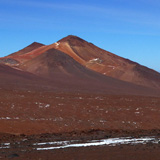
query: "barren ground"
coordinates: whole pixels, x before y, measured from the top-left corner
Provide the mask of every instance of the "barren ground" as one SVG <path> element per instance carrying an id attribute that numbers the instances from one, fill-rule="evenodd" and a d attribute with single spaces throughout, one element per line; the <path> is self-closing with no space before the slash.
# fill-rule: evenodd
<path id="1" fill-rule="evenodd" d="M 130 96 L 126 96 L 120 95 L 120 96 L 100 94 L 75 93 L 71 92 L 70 93 L 31 91 L 33 90 L 28 91 L 12 90 L 1 90 L 0 95 L 0 103 L 1 107 L 0 118 L 0 130 L 1 134 L 0 139 L 1 144 L 4 143 L 14 143 L 14 147 L 9 150 L 5 149 L 1 149 L 0 154 L 1 159 L 33 159 L 37 160 L 44 159 L 53 159 L 60 160 L 65 158 L 67 160 L 73 159 L 86 160 L 94 159 L 119 160 L 140 160 L 142 159 L 149 160 L 153 159 L 158 160 L 160 155 L 160 148 L 159 144 L 153 144 L 113 146 L 105 146 L 81 148 L 70 148 L 46 151 L 38 151 L 27 149 L 24 153 L 23 148 L 19 148 L 16 144 L 17 141 L 25 139 L 29 140 L 25 145 L 30 146 L 32 141 L 37 142 L 45 141 L 49 139 L 53 141 L 58 140 L 64 140 L 68 139 L 72 140 L 77 138 L 82 140 L 89 139 L 96 139 L 112 137 L 131 136 L 139 137 L 142 136 L 159 136 L 160 132 L 160 123 L 159 125 L 160 117 L 160 97 Z"/>

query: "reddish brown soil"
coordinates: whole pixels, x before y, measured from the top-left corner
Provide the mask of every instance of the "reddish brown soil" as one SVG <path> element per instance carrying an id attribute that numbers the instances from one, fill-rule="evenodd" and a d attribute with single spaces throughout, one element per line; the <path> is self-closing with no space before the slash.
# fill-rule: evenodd
<path id="1" fill-rule="evenodd" d="M 140 129 L 145 130 L 156 129 L 160 129 L 160 123 L 159 125 L 160 118 L 159 114 L 160 110 L 158 106 L 160 105 L 160 98 L 156 97 L 125 96 L 115 96 L 99 94 L 87 94 L 61 93 L 47 92 L 23 91 L 19 91 L 15 90 L 11 91 L 3 90 L 0 94 L 1 111 L 0 114 L 0 132 L 7 133 L 22 134 L 20 133 L 30 134 L 49 133 L 79 131 L 89 130 L 93 129 L 110 130 L 116 129 L 117 130 L 138 130 Z M 6 119 L 7 116 L 10 119 Z"/>

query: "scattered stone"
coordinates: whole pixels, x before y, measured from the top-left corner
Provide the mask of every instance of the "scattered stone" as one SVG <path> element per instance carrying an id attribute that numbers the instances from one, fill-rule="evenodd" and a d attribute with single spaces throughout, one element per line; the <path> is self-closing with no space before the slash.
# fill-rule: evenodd
<path id="1" fill-rule="evenodd" d="M 12 158 L 19 157 L 19 155 L 15 153 L 10 155 L 9 154 L 8 158 Z"/>

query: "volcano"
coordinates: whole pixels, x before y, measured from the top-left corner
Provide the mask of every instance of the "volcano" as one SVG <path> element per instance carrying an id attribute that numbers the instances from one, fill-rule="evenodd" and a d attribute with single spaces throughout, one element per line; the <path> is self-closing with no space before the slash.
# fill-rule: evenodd
<path id="1" fill-rule="evenodd" d="M 62 39 L 57 42 L 50 45 L 46 45 L 39 43 L 35 42 L 23 49 L 0 59 L 1 63 L 27 71 L 42 77 L 45 77 L 55 79 L 56 75 L 63 77 L 67 75 L 70 77 L 89 77 L 91 70 L 96 72 L 93 72 L 97 75 L 93 76 L 95 80 L 99 72 L 98 77 L 99 77 L 101 73 L 101 77 L 107 76 L 105 78 L 111 77 L 123 81 L 151 88 L 160 89 L 160 74 L 152 69 L 148 68 L 130 60 L 123 58 L 112 53 L 104 50 L 76 36 L 71 35 Z M 64 60 L 61 66 L 57 64 L 64 59 Z M 84 70 L 87 70 L 85 74 Z M 68 55 L 70 57 L 65 57 Z"/>
<path id="2" fill-rule="evenodd" d="M 155 88 L 160 88 L 160 73 L 157 72 L 153 70 L 130 60 L 123 58 L 112 53 L 104 50 L 98 47 L 93 44 L 86 41 L 76 36 L 74 36 L 70 35 L 62 39 L 57 42 L 50 45 L 45 45 L 38 43 L 35 42 L 27 47 L 17 52 L 5 57 L 0 59 L 3 63 L 11 65 L 11 64 L 15 66 L 26 62 L 40 55 L 53 48 L 67 54 L 80 64 L 87 68 L 100 73 L 106 76 L 108 76 L 121 80 L 148 87 Z"/>

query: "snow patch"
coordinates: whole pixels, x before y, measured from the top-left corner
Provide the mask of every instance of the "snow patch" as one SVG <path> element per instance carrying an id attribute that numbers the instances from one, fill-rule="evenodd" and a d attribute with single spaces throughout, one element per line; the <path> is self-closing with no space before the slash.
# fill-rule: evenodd
<path id="1" fill-rule="evenodd" d="M 14 118 L 8 117 L 0 117 L 0 120 L 15 120 L 20 118 L 18 117 L 12 117 Z"/>
<path id="2" fill-rule="evenodd" d="M 89 63 L 102 63 L 102 60 L 99 58 L 96 58 L 89 60 Z"/>
<path id="3" fill-rule="evenodd" d="M 56 48 L 60 45 L 60 42 L 56 42 L 56 44 L 55 42 Z"/>
<path id="4" fill-rule="evenodd" d="M 52 150 L 57 149 L 74 148 L 84 147 L 101 146 L 107 145 L 109 146 L 113 146 L 127 144 L 145 144 L 149 142 L 156 143 L 160 142 L 158 141 L 160 140 L 153 137 L 135 138 L 125 137 L 123 138 L 111 138 L 107 139 L 97 140 L 88 141 L 84 143 L 71 144 L 71 141 L 64 141 L 64 144 L 62 140 L 62 142 L 58 142 L 58 143 L 63 145 L 59 146 L 48 147 L 40 148 L 34 148 L 37 150 Z M 55 142 L 47 142 L 47 144 L 51 143 L 55 144 Z M 43 145 L 45 144 L 41 144 L 39 145 Z"/>
<path id="5" fill-rule="evenodd" d="M 40 108 L 46 108 L 50 107 L 50 104 L 47 104 L 39 102 L 35 102 L 35 105 L 36 103 L 39 107 Z"/>

